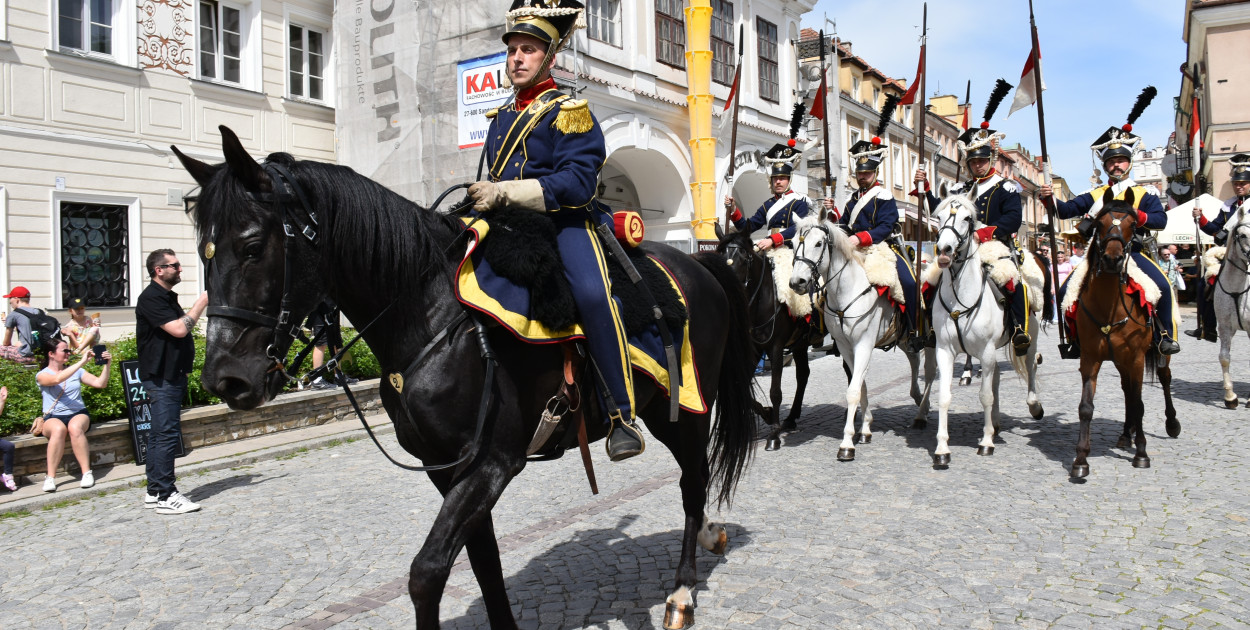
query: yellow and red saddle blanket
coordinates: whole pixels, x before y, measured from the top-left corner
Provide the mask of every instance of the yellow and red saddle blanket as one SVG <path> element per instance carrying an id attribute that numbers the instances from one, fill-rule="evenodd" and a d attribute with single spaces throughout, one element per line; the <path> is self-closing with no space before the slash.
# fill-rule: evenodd
<path id="1" fill-rule="evenodd" d="M 469 235 L 468 247 L 457 271 L 455 291 L 458 299 L 467 306 L 486 315 L 523 342 L 538 344 L 559 343 L 585 339 L 584 329 L 575 319 L 567 326 L 553 328 L 532 316 L 536 306 L 530 289 L 499 274 L 485 258 L 482 245 L 490 235 L 491 227 L 487 221 L 464 218 Z M 630 361 L 635 373 L 644 375 L 656 384 L 667 396 L 670 389 L 667 361 L 657 324 L 652 323 L 639 331 L 630 331 L 628 335 Z M 694 413 L 707 413 L 708 407 L 701 392 L 690 343 L 688 317 L 682 317 L 680 327 L 670 325 L 670 330 L 681 364 L 680 407 Z M 653 257 L 634 258 L 636 266 L 639 260 L 647 260 L 661 271 L 684 306 L 686 298 L 671 271 Z"/>

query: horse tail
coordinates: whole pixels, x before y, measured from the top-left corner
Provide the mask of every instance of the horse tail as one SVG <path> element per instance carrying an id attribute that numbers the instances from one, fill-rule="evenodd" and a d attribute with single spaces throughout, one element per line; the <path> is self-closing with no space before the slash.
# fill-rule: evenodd
<path id="1" fill-rule="evenodd" d="M 1159 353 L 1156 344 L 1152 342 L 1145 356 L 1145 367 L 1144 382 L 1153 383 L 1157 381 L 1157 375 L 1160 362 L 1163 357 Z"/>
<path id="2" fill-rule="evenodd" d="M 1034 355 L 1030 354 L 1020 355 L 1016 355 L 1009 343 L 1007 354 L 1009 355 L 1011 364 L 1016 374 L 1027 381 L 1028 377 L 1029 363 L 1035 361 Z"/>
<path id="3" fill-rule="evenodd" d="M 752 410 L 753 394 L 754 349 L 751 339 L 747 304 L 748 300 L 744 288 L 723 258 L 711 252 L 699 252 L 692 257 L 714 276 L 726 295 L 729 307 L 726 313 L 728 333 L 717 386 L 716 415 L 709 458 L 710 469 L 709 488 L 715 481 L 718 506 L 728 504 L 744 471 L 752 456 L 757 424 Z"/>
<path id="4" fill-rule="evenodd" d="M 1052 272 L 1052 268 L 1040 255 L 1032 254 L 1042 271 L 1044 282 L 1043 288 L 1044 292 L 1042 319 L 1046 321 L 1051 321 L 1055 319 L 1055 293 L 1054 288 L 1056 280 L 1053 276 Z"/>

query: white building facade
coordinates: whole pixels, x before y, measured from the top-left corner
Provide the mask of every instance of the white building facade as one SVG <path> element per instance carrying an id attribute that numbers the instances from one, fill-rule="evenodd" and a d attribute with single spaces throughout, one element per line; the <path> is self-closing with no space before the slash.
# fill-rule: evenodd
<path id="1" fill-rule="evenodd" d="M 3 0 L 0 4 L 0 178 L 0 205 L 5 219 L 0 227 L 0 285 L 29 287 L 33 306 L 59 310 L 70 298 L 84 297 L 91 312 L 100 311 L 108 338 L 133 330 L 133 304 L 149 281 L 144 264 L 147 252 L 164 247 L 175 250 L 184 266 L 180 296 L 188 305 L 203 288 L 193 226 L 184 213 L 182 197 L 196 185 L 171 153 L 170 144 L 203 161 L 222 162 L 218 124 L 230 127 L 257 159 L 282 150 L 304 159 L 335 161 L 333 63 L 332 4 L 327 0 Z"/>

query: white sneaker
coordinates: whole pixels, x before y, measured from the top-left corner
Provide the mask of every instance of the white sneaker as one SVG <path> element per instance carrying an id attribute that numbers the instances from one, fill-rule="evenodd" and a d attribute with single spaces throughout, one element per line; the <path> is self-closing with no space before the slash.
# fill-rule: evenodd
<path id="1" fill-rule="evenodd" d="M 89 470 L 85 472 L 82 476 L 80 484 L 80 488 L 89 488 L 93 486 L 95 482 L 93 472 Z"/>
<path id="2" fill-rule="evenodd" d="M 179 492 L 174 492 L 166 499 L 157 503 L 156 508 L 156 514 L 168 515 L 181 514 L 196 511 L 200 509 L 200 505 L 192 502 Z"/>
<path id="3" fill-rule="evenodd" d="M 56 483 L 54 478 L 49 477 L 45 479 L 42 488 L 44 492 L 56 492 Z"/>
<path id="4" fill-rule="evenodd" d="M 155 495 L 148 494 L 145 492 L 144 496 L 143 507 L 146 509 L 151 509 L 156 508 L 159 501 L 159 498 Z"/>

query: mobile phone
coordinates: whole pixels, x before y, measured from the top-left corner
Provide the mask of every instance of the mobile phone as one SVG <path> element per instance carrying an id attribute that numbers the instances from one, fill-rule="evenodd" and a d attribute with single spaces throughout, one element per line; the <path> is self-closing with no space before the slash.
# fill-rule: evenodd
<path id="1" fill-rule="evenodd" d="M 107 351 L 107 346 L 102 344 L 92 346 L 92 350 L 95 355 L 95 365 L 102 365 L 108 362 L 101 356 Z"/>

